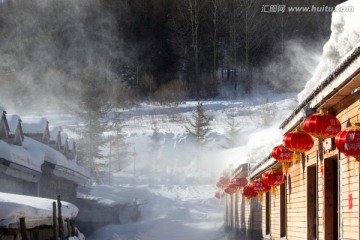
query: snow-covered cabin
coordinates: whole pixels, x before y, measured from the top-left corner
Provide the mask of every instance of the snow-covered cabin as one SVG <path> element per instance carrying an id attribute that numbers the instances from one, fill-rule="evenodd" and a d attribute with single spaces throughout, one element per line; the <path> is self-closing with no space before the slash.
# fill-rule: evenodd
<path id="1" fill-rule="evenodd" d="M 9 142 L 15 145 L 22 146 L 24 139 L 24 135 L 22 130 L 21 119 L 18 115 L 14 115 L 7 115 L 6 117 L 8 122 L 9 128 Z"/>
<path id="2" fill-rule="evenodd" d="M 49 124 L 49 123 L 46 118 L 42 117 L 23 117 L 22 120 L 22 127 L 24 135 L 32 138 L 36 140 L 45 144 L 49 144 L 50 137 Z"/>
<path id="3" fill-rule="evenodd" d="M 9 139 L 8 138 L 9 132 L 9 128 L 6 116 L 6 113 L 5 109 L 0 106 L 0 117 L 1 115 L 0 124 L 0 139 L 5 140 Z"/>

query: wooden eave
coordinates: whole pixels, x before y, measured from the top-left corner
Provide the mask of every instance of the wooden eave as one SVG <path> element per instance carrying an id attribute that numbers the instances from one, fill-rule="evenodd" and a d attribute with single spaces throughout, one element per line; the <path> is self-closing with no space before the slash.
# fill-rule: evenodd
<path id="1" fill-rule="evenodd" d="M 271 154 L 257 164 L 251 169 L 249 173 L 250 179 L 254 180 L 255 179 L 259 177 L 262 173 L 271 168 L 279 168 L 281 167 L 281 163 L 277 161 L 273 158 Z"/>
<path id="2" fill-rule="evenodd" d="M 239 177 L 244 178 L 248 176 L 249 168 L 250 170 L 249 163 L 244 163 L 246 164 L 240 164 L 233 172 L 233 177 Z"/>
<path id="3" fill-rule="evenodd" d="M 304 112 L 308 109 L 313 109 L 317 110 L 324 109 L 331 111 L 336 111 L 336 105 L 347 97 L 351 96 L 358 87 L 360 87 L 360 45 L 352 51 L 352 53 L 325 79 L 324 79 L 322 83 L 316 87 L 312 93 L 301 103 L 298 106 L 280 126 L 280 128 L 284 134 L 293 130 L 301 124 L 306 117 Z"/>

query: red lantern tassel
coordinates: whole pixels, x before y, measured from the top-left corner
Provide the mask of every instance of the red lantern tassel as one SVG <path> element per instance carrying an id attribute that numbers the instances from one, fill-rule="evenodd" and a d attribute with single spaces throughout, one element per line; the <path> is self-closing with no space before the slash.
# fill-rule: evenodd
<path id="1" fill-rule="evenodd" d="M 300 159 L 300 153 L 298 152 L 294 152 L 293 159 L 293 165 L 295 165 Z"/>
<path id="2" fill-rule="evenodd" d="M 258 195 L 258 201 L 261 202 L 263 201 L 263 192 L 259 192 Z"/>
<path id="3" fill-rule="evenodd" d="M 291 162 L 283 162 L 282 165 L 282 171 L 287 174 L 288 172 L 289 174 L 289 170 L 291 163 Z"/>
<path id="4" fill-rule="evenodd" d="M 279 193 L 278 192 L 277 186 L 271 186 L 271 194 L 275 196 Z"/>

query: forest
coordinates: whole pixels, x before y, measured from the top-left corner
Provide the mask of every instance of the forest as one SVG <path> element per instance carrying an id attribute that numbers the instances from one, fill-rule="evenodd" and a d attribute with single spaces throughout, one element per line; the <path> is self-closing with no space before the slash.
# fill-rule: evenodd
<path id="1" fill-rule="evenodd" d="M 304 1 L 268 0 L 186 0 L 182 1 L 170 0 L 108 0 L 66 1 L 62 0 L 36 1 L 6 0 L 0 2 L 0 62 L 1 102 L 10 100 L 18 109 L 25 108 L 30 103 L 45 103 L 45 106 L 61 103 L 66 106 L 73 102 L 78 105 L 96 96 L 98 104 L 102 106 L 106 103 L 120 107 L 146 100 L 168 103 L 182 101 L 187 99 L 236 98 L 252 93 L 255 89 L 262 88 L 285 92 L 299 92 L 310 74 L 304 71 L 303 63 L 298 61 L 297 56 L 311 55 L 314 49 L 321 54 L 321 47 L 330 35 L 331 12 L 326 11 L 308 12 L 289 12 L 288 7 L 311 6 L 334 6 L 343 1 L 329 0 Z M 282 12 L 275 9 L 281 6 L 285 7 Z M 276 7 L 270 12 L 269 7 Z M 17 97 L 13 98 L 15 92 Z"/>

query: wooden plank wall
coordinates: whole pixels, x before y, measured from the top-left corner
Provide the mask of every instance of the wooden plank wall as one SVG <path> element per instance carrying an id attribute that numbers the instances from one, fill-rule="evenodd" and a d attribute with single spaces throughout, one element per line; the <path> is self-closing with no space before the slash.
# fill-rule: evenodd
<path id="1" fill-rule="evenodd" d="M 342 175 L 341 182 L 341 189 L 340 191 L 342 200 L 341 203 L 342 221 L 342 225 L 343 231 L 342 232 L 344 240 L 360 239 L 359 234 L 359 182 L 358 165 L 352 157 L 347 157 L 343 154 L 340 153 L 340 159 Z M 342 129 L 354 125 L 355 122 L 360 122 L 360 118 L 359 101 L 356 101 L 341 112 L 336 116 L 342 124 Z M 349 203 L 349 196 L 353 197 L 352 198 L 352 207 L 350 210 Z"/>
<path id="2" fill-rule="evenodd" d="M 270 205 L 271 212 L 270 216 L 271 216 L 270 220 L 271 226 L 271 238 L 274 239 L 279 239 L 280 237 L 280 187 L 277 187 L 277 193 L 276 195 L 272 195 L 270 196 L 271 202 L 271 207 Z"/>
<path id="3" fill-rule="evenodd" d="M 288 176 L 287 181 L 287 225 L 288 239 L 307 239 L 306 235 L 307 229 L 307 223 L 306 200 L 306 169 L 303 161 L 300 161 L 292 167 Z"/>

